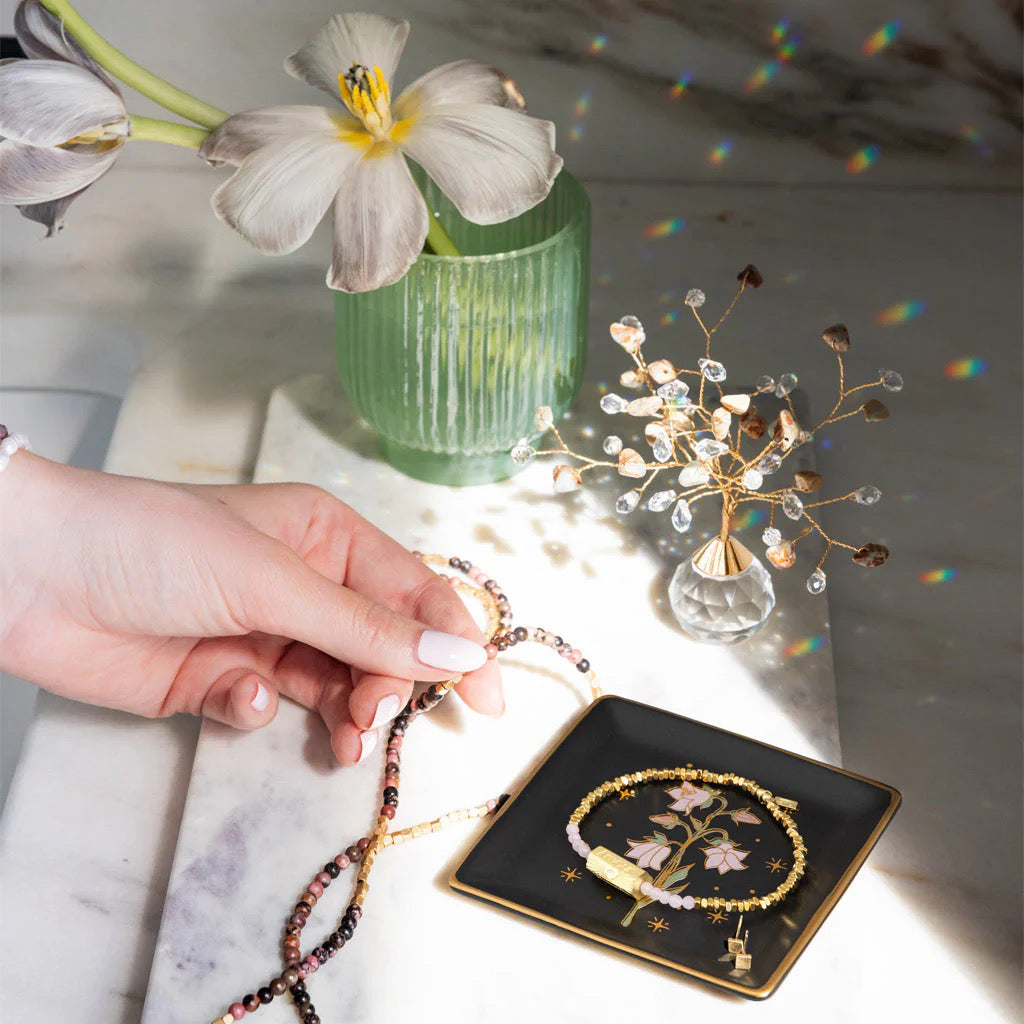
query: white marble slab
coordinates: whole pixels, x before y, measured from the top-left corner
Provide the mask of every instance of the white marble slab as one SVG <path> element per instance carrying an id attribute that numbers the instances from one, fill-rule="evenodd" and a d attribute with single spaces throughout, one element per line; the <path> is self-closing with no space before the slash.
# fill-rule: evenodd
<path id="1" fill-rule="evenodd" d="M 502 581 L 522 621 L 552 627 L 586 651 L 607 689 L 832 762 L 839 756 L 830 646 L 794 662 L 784 657 L 787 645 L 802 637 L 828 635 L 827 602 L 811 599 L 796 573 L 778 576 L 781 611 L 755 639 L 731 649 L 697 644 L 681 633 L 664 601 L 664 582 L 680 557 L 655 541 L 672 532 L 665 517 L 640 511 L 626 521 L 611 510 L 607 488 L 565 496 L 551 495 L 549 466 L 539 466 L 498 485 L 459 489 L 413 482 L 377 459 L 373 435 L 356 420 L 336 381 L 308 375 L 273 392 L 255 478 L 259 482 L 302 480 L 326 487 L 410 547 L 468 556 Z M 380 760 L 353 771 L 331 767 L 326 733 L 318 721 L 290 707 L 268 728 L 244 737 L 210 725 L 204 727 L 196 757 L 146 1004 L 145 1024 L 181 1024 L 213 1014 L 223 1002 L 273 971 L 282 917 L 307 874 L 364 832 L 371 821 Z M 447 987 L 437 983 L 434 994 L 386 985 L 387 962 L 406 963 L 429 933 L 441 948 L 454 947 L 470 925 L 484 950 L 503 950 L 523 926 L 503 915 L 480 915 L 443 890 L 448 862 L 467 842 L 465 831 L 456 829 L 414 852 L 381 857 L 365 931 L 315 987 L 323 1020 L 440 1018 L 454 1008 Z M 412 731 L 404 755 L 402 821 L 409 824 L 510 789 L 581 706 L 579 686 L 545 651 L 515 651 L 505 672 L 509 711 L 501 722 L 485 721 L 456 706 Z M 642 984 L 667 996 L 679 983 L 628 962 L 599 963 L 596 952 L 566 952 L 564 938 L 535 935 L 520 968 L 532 976 L 532 994 L 511 994 L 497 1003 L 487 988 L 463 990 L 458 1019 L 518 1020 L 552 995 L 565 956 L 609 975 L 618 994 Z M 706 508 L 687 547 L 719 519 L 717 509 Z M 604 997 L 595 993 L 575 1011 L 581 1021 Z M 717 1004 L 718 997 L 703 992 L 693 997 Z"/>

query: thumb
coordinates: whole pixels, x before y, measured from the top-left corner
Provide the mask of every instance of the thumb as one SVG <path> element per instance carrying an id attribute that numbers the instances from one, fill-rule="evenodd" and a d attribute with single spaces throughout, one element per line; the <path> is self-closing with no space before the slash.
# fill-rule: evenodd
<path id="1" fill-rule="evenodd" d="M 267 725 L 276 715 L 279 703 L 278 693 L 269 681 L 247 668 L 237 668 L 227 671 L 212 684 L 202 704 L 201 713 L 205 716 L 242 730 L 253 730 Z"/>

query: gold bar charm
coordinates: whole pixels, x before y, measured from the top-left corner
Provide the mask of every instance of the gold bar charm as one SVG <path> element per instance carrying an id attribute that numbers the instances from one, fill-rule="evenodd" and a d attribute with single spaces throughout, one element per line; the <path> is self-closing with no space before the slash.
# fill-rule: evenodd
<path id="1" fill-rule="evenodd" d="M 775 796 L 774 800 L 777 805 L 787 810 L 796 811 L 799 809 L 797 801 L 787 798 Z"/>
<path id="2" fill-rule="evenodd" d="M 587 869 L 605 881 L 636 899 L 642 899 L 640 887 L 644 882 L 653 883 L 652 877 L 638 866 L 604 847 L 593 848 L 585 861 Z"/>

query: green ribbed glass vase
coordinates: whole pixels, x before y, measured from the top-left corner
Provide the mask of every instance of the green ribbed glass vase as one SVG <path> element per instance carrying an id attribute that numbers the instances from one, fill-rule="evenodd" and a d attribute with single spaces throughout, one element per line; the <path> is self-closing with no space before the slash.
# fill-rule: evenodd
<path id="1" fill-rule="evenodd" d="M 590 206 L 585 190 L 576 179 L 562 170 L 546 200 L 521 216 L 503 224 L 482 227 L 466 221 L 428 178 L 416 175 L 428 201 L 463 256 L 421 255 L 401 282 L 375 291 L 356 294 L 335 293 L 336 353 L 341 381 L 359 413 L 378 434 L 383 458 L 410 476 L 437 483 L 464 485 L 500 480 L 518 471 L 508 452 L 519 438 L 534 435 L 533 420 L 537 405 L 551 405 L 557 419 L 572 402 L 580 386 L 585 363 L 589 277 Z"/>

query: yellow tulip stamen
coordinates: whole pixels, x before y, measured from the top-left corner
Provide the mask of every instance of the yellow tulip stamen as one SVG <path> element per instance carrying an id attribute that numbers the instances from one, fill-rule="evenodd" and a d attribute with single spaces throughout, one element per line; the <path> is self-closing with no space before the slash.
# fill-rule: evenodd
<path id="1" fill-rule="evenodd" d="M 390 86 L 380 68 L 376 66 L 371 69 L 356 63 L 346 72 L 339 74 L 338 79 L 340 96 L 345 106 L 362 124 L 375 141 L 385 141 L 389 139 L 393 122 L 390 107 Z"/>

